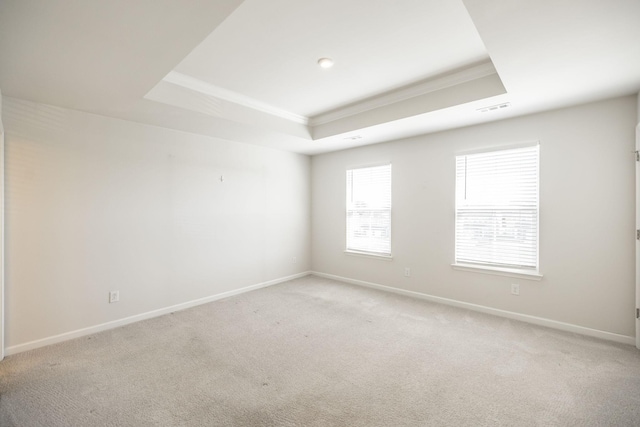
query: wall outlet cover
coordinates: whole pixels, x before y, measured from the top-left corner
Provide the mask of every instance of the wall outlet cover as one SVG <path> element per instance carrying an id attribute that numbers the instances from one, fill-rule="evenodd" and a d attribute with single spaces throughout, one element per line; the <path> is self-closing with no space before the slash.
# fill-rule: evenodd
<path id="1" fill-rule="evenodd" d="M 119 291 L 110 291 L 109 294 L 109 303 L 119 302 Z"/>

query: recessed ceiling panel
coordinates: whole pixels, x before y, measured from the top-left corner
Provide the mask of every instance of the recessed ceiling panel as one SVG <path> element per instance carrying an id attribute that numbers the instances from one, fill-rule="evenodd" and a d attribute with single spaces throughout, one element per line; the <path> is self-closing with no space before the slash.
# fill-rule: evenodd
<path id="1" fill-rule="evenodd" d="M 463 67 L 487 60 L 488 54 L 461 0 L 322 0 L 247 0 L 218 27 L 176 67 L 175 71 L 218 87 L 302 116 L 310 117 Z M 324 57 L 333 58 L 334 66 L 328 69 L 318 67 L 317 60 Z"/>

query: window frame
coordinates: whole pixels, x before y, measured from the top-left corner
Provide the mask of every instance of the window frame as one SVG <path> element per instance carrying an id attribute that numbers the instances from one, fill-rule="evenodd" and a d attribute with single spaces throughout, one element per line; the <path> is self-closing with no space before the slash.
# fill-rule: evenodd
<path id="1" fill-rule="evenodd" d="M 459 152 L 455 154 L 455 161 L 454 172 L 455 176 L 454 183 L 455 187 L 454 194 L 454 261 L 451 265 L 453 269 L 457 270 L 512 277 L 533 280 L 541 280 L 543 276 L 540 271 L 540 188 L 541 178 L 540 169 L 541 149 L 539 141 L 532 141 L 523 143 L 489 147 L 476 150 Z M 469 156 L 478 154 L 513 150 L 531 147 L 538 147 L 536 169 L 537 174 L 536 215 L 536 264 L 535 268 L 519 268 L 507 266 L 502 264 L 461 262 L 458 261 L 458 201 L 457 162 L 459 157 L 464 156 Z"/>
<path id="2" fill-rule="evenodd" d="M 346 168 L 345 175 L 345 229 L 344 236 L 345 248 L 344 253 L 348 255 L 352 255 L 370 258 L 386 260 L 392 260 L 392 206 L 393 188 L 392 184 L 393 174 L 393 168 L 391 162 L 377 163 L 351 167 Z M 358 170 L 382 167 L 389 166 L 389 206 L 388 210 L 389 250 L 388 252 L 380 252 L 363 250 L 349 247 L 349 221 L 350 205 L 349 198 L 350 192 L 349 187 L 349 173 L 353 171 Z"/>

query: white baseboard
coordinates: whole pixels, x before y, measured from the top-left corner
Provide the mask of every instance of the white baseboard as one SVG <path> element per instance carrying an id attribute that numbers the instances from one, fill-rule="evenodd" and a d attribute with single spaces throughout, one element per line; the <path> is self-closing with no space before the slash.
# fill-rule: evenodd
<path id="1" fill-rule="evenodd" d="M 457 307 L 516 320 L 560 330 L 630 345 L 636 346 L 635 337 L 627 336 L 580 326 L 538 317 L 493 308 L 430 295 L 417 292 L 400 289 L 378 284 L 334 275 L 312 271 L 311 274 L 317 276 L 384 291 L 429 301 Z"/>
<path id="2" fill-rule="evenodd" d="M 136 322 L 160 316 L 218 300 L 254 290 L 274 285 L 280 283 L 309 275 L 312 272 L 304 272 L 293 275 L 272 280 L 230 291 L 225 292 L 194 300 L 159 309 L 120 319 L 81 329 L 13 346 L 9 347 L 5 349 L 5 356 L 11 355 L 80 337 L 119 327 Z"/>

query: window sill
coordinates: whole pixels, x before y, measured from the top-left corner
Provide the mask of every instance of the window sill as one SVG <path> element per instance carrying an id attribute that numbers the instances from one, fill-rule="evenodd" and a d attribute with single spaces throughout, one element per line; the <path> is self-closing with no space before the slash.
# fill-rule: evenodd
<path id="1" fill-rule="evenodd" d="M 392 261 L 393 257 L 390 255 L 385 255 L 365 252 L 361 252 L 348 250 L 343 251 L 346 255 L 362 257 L 375 259 L 387 261 Z"/>
<path id="2" fill-rule="evenodd" d="M 495 267 L 474 265 L 470 264 L 458 264 L 454 263 L 451 267 L 455 270 L 474 272 L 485 274 L 504 276 L 530 280 L 540 281 L 543 277 L 543 275 L 536 271 L 525 270 Z"/>

